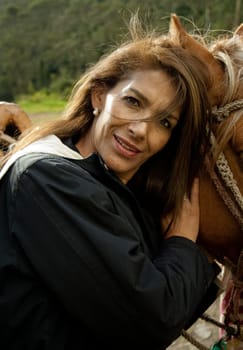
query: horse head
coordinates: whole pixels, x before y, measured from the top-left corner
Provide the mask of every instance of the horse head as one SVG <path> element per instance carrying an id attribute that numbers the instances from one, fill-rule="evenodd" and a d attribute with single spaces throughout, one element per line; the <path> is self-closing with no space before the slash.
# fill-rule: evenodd
<path id="1" fill-rule="evenodd" d="M 213 113 L 213 121 L 211 129 L 211 150 L 207 157 L 205 168 L 202 172 L 200 180 L 200 203 L 201 211 L 199 243 L 218 260 L 222 261 L 226 258 L 235 264 L 243 247 L 243 168 L 242 164 L 243 154 L 243 56 L 243 24 L 239 26 L 230 37 L 221 39 L 217 38 L 210 44 L 206 43 L 202 36 L 196 37 L 186 31 L 176 15 L 171 15 L 169 34 L 174 41 L 195 56 L 205 64 L 209 72 L 211 83 L 208 93 Z"/>
<path id="2" fill-rule="evenodd" d="M 243 23 L 230 36 L 222 38 L 218 37 L 207 44 L 200 37 L 200 40 L 186 32 L 176 15 L 171 15 L 169 34 L 176 43 L 205 63 L 211 80 L 211 85 L 208 92 L 212 110 L 213 121 L 210 125 L 210 138 L 211 148 L 205 160 L 205 166 L 200 175 L 200 223 L 198 243 L 202 245 L 206 251 L 225 265 L 230 268 L 233 277 L 228 282 L 226 286 L 227 289 L 222 304 L 222 310 L 224 314 L 224 321 L 226 325 L 237 325 L 237 331 L 235 336 L 242 346 L 243 334 L 243 316 L 241 308 L 243 304 L 243 172 Z"/>
<path id="3" fill-rule="evenodd" d="M 179 19 L 175 14 L 172 14 L 170 22 L 169 33 L 170 36 L 175 42 L 177 44 L 185 49 L 205 63 L 207 64 L 207 68 L 211 74 L 210 73 L 211 83 L 211 90 L 210 88 L 209 98 L 212 105 L 217 105 L 220 101 L 223 87 L 222 82 L 224 77 L 224 73 L 223 73 L 219 63 L 215 59 L 213 55 L 207 48 L 202 36 L 200 36 L 200 40 L 186 32 Z M 196 37 L 199 39 L 199 36 Z"/>
<path id="4" fill-rule="evenodd" d="M 4 102 L 0 102 L 0 155 L 2 155 L 8 150 L 8 146 L 16 141 L 20 134 L 22 134 L 25 130 L 31 126 L 31 122 L 28 116 L 18 105 L 14 103 Z"/>

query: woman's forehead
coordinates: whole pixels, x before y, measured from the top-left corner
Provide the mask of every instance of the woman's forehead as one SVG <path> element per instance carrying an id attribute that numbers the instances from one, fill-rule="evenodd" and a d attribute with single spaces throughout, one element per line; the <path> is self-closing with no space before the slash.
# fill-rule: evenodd
<path id="1" fill-rule="evenodd" d="M 178 107 L 178 103 L 175 103 L 177 99 L 176 97 L 177 93 L 174 85 L 171 81 L 171 77 L 162 69 L 148 69 L 146 70 L 142 70 L 136 71 L 131 74 L 117 83 L 117 85 L 109 91 L 107 95 L 119 98 L 128 94 L 136 98 L 145 106 L 150 107 L 154 109 L 159 113 L 159 111 L 163 112 L 169 110 L 171 115 L 173 109 L 173 114 Z M 175 113 L 178 118 L 179 113 Z"/>
<path id="2" fill-rule="evenodd" d="M 136 70 L 131 72 L 124 77 L 119 81 L 118 82 L 116 86 L 120 89 L 126 89 L 131 88 L 135 86 L 140 90 L 147 89 L 147 86 L 151 87 L 152 86 L 159 88 L 161 84 L 170 84 L 171 78 L 167 72 L 163 69 L 154 69 L 150 68 L 152 69 Z"/>

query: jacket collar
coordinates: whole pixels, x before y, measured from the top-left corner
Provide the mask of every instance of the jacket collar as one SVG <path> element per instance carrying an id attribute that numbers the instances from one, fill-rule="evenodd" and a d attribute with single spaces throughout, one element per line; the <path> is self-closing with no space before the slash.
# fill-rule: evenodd
<path id="1" fill-rule="evenodd" d="M 133 215 L 134 215 L 139 223 L 141 228 L 143 232 L 143 238 L 146 243 L 146 246 L 150 249 L 146 252 L 152 258 L 158 254 L 158 249 L 159 249 L 162 238 L 161 234 L 159 233 L 159 229 L 148 213 L 143 210 L 134 193 L 130 190 L 128 186 L 124 185 L 116 175 L 108 169 L 99 154 L 95 153 L 88 157 L 79 161 L 74 161 L 79 163 L 80 166 L 101 182 L 111 190 L 115 192 L 119 197 L 123 201 L 130 207 L 132 208 Z"/>
<path id="2" fill-rule="evenodd" d="M 157 250 L 160 246 L 161 238 L 161 233 L 156 234 L 155 232 L 160 232 L 159 228 L 155 226 L 154 221 L 149 214 L 142 209 L 141 205 L 138 200 L 134 194 L 127 185 L 124 185 L 114 172 L 109 169 L 108 168 L 102 158 L 98 153 L 94 153 L 88 157 L 78 161 L 81 167 L 87 171 L 100 181 L 111 190 L 112 190 L 121 198 L 126 202 L 128 206 L 132 206 L 133 210 L 133 213 L 137 218 L 143 230 L 143 234 L 146 244 L 149 248 L 150 253 L 153 252 L 152 255 L 157 254 Z M 63 142 L 74 151 L 79 152 L 75 146 L 71 138 L 68 139 Z"/>
<path id="3" fill-rule="evenodd" d="M 84 157 L 80 163 L 82 167 L 94 176 L 99 178 L 100 180 L 101 175 L 105 181 L 106 177 L 110 185 L 110 181 L 115 181 L 115 182 L 118 186 L 122 186 L 123 188 L 127 188 L 120 180 L 113 171 L 110 170 L 106 165 L 101 156 L 97 153 L 94 153 L 89 156 L 85 158 Z M 73 138 L 68 138 L 63 141 L 63 143 L 74 151 L 76 151 L 79 155 L 79 152 L 72 139 Z"/>

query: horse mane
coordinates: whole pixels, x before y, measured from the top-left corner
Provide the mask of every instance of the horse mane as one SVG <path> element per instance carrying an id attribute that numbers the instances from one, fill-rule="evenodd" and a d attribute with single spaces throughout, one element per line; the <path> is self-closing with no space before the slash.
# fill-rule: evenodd
<path id="1" fill-rule="evenodd" d="M 216 107 L 218 108 L 222 107 L 230 103 L 238 100 L 242 94 L 243 84 L 243 39 L 238 35 L 233 35 L 229 38 L 217 39 L 209 45 L 209 50 L 221 65 L 224 72 L 224 79 L 222 83 L 222 94 L 221 105 Z M 221 122 L 217 129 L 217 150 L 214 150 L 217 154 L 222 151 L 229 140 L 233 137 L 235 124 L 240 120 L 243 112 L 243 108 L 231 112 L 231 117 Z"/>

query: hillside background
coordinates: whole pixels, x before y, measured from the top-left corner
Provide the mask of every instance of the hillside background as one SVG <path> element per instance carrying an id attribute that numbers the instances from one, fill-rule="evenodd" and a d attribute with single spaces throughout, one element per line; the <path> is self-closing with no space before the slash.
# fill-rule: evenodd
<path id="1" fill-rule="evenodd" d="M 100 56 L 121 40 L 127 31 L 127 25 L 131 12 L 135 12 L 139 8 L 140 15 L 151 25 L 165 32 L 168 28 L 169 15 L 173 12 L 188 19 L 186 22 L 182 21 L 189 31 L 193 28 L 189 21 L 195 22 L 197 27 L 203 30 L 233 30 L 243 19 L 243 0 L 152 0 L 148 1 L 134 0 L 123 1 L 119 0 L 0 0 L 0 100 L 13 101 L 20 99 L 24 96 L 37 95 L 43 92 L 47 95 L 53 93 L 65 100 L 69 94 L 73 84 L 84 70 Z"/>

